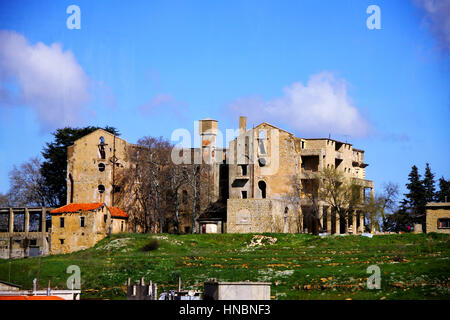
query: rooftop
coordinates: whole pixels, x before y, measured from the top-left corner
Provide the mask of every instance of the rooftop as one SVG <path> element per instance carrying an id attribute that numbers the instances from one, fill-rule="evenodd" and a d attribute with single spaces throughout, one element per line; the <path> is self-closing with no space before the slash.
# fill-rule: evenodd
<path id="1" fill-rule="evenodd" d="M 107 206 L 103 203 L 71 203 L 64 206 L 51 211 L 50 213 L 52 214 L 61 213 L 71 213 L 91 211 L 96 210 L 102 207 L 103 206 Z M 112 217 L 117 218 L 128 218 L 128 214 L 122 209 L 115 207 L 106 207 L 108 208 L 110 212 Z"/>

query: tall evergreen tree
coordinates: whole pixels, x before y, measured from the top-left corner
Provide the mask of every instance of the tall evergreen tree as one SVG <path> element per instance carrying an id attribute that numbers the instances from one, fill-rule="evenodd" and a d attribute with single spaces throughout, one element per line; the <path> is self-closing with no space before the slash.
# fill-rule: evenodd
<path id="1" fill-rule="evenodd" d="M 412 222 L 425 224 L 426 202 L 426 190 L 421 179 L 421 177 L 416 166 L 414 164 L 408 178 L 409 183 L 405 185 L 409 191 L 409 193 L 405 194 L 406 199 L 411 210 L 411 214 L 410 212 Z"/>
<path id="2" fill-rule="evenodd" d="M 434 175 L 431 171 L 431 169 L 428 163 L 426 163 L 425 173 L 424 175 L 423 184 L 425 191 L 425 198 L 426 202 L 431 202 L 435 201 L 435 186 Z"/>
<path id="3" fill-rule="evenodd" d="M 387 215 L 385 221 L 383 229 L 387 231 L 396 232 L 401 232 L 399 231 L 405 232 L 410 231 L 407 226 L 411 226 L 412 222 L 411 217 L 409 205 L 407 200 L 403 199 L 400 204 L 399 208 L 393 214 Z"/>
<path id="4" fill-rule="evenodd" d="M 60 129 L 53 133 L 54 141 L 50 143 L 47 143 L 42 152 L 43 157 L 45 159 L 41 166 L 41 173 L 43 177 L 47 193 L 49 194 L 46 198 L 55 200 L 45 205 L 55 207 L 65 205 L 66 203 L 66 195 L 67 189 L 66 185 L 67 167 L 67 147 L 73 144 L 78 139 L 100 128 L 100 127 L 89 126 L 82 128 L 74 128 L 68 127 Z M 116 135 L 121 135 L 114 127 L 105 126 L 104 130 Z"/>
<path id="5" fill-rule="evenodd" d="M 443 177 L 442 176 L 439 180 L 439 190 L 436 194 L 436 200 L 439 202 L 450 202 L 450 180 L 447 180 Z"/>

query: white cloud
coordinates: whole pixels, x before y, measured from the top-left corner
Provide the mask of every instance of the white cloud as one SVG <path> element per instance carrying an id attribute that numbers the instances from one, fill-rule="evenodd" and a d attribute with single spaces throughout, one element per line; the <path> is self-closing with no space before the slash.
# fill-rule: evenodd
<path id="1" fill-rule="evenodd" d="M 424 12 L 425 17 L 424 22 L 430 29 L 438 41 L 441 47 L 446 50 L 450 50 L 450 0 L 414 0 L 414 3 L 421 8 Z"/>
<path id="2" fill-rule="evenodd" d="M 284 96 L 266 102 L 260 96 L 254 96 L 238 99 L 229 105 L 229 109 L 236 114 L 248 115 L 249 119 L 258 123 L 263 121 L 277 123 L 288 126 L 299 133 L 326 136 L 330 133 L 334 135 L 349 135 L 353 137 L 363 137 L 369 132 L 369 125 L 347 94 L 347 82 L 343 79 L 337 79 L 330 72 L 324 72 L 310 76 L 306 86 L 299 82 L 294 83 L 283 89 Z"/>
<path id="3" fill-rule="evenodd" d="M 21 34 L 11 31 L 0 30 L 0 104 L 5 105 L 25 105 L 35 110 L 41 126 L 44 130 L 49 130 L 67 125 L 76 125 L 82 120 L 87 111 L 87 103 L 90 98 L 88 91 L 89 79 L 70 51 L 63 51 L 60 44 L 54 43 L 48 46 L 40 42 L 34 45 L 29 44 L 26 38 Z"/>

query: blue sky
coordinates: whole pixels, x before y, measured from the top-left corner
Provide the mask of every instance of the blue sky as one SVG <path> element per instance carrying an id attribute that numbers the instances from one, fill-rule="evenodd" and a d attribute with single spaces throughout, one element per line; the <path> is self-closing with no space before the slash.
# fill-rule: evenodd
<path id="1" fill-rule="evenodd" d="M 299 1 L 23 1 L 0 2 L 0 28 L 5 38 L 18 47 L 3 45 L 4 63 L 0 62 L 0 193 L 9 189 L 8 173 L 14 165 L 39 155 L 46 142 L 52 141 L 51 133 L 60 126 L 110 125 L 118 128 L 126 140 L 133 142 L 146 135 L 170 138 L 173 129 L 184 128 L 193 131 L 193 121 L 208 117 L 218 119 L 220 129 L 237 128 L 239 114 L 249 116 L 248 127 L 262 120 L 272 123 L 303 137 L 329 137 L 347 140 L 357 148 L 366 150 L 367 178 L 373 180 L 377 189 L 390 180 L 399 184 L 403 191 L 411 165 L 416 164 L 422 173 L 427 161 L 437 176 L 450 177 L 448 140 L 450 136 L 449 73 L 448 19 L 448 12 L 431 10 L 427 0 L 406 1 Z M 368 5 L 377 4 L 381 11 L 381 30 L 369 30 L 366 25 Z M 66 7 L 77 4 L 81 11 L 81 29 L 68 30 Z M 313 121 L 309 115 L 317 109 L 323 110 L 329 117 Z M 285 116 L 274 116 L 272 106 L 285 111 Z M 354 123 L 364 123 L 363 128 L 355 129 Z"/>

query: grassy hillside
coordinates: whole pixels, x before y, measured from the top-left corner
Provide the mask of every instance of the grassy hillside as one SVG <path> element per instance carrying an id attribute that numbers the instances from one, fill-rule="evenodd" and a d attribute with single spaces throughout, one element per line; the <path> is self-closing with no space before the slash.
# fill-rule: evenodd
<path id="1" fill-rule="evenodd" d="M 128 277 L 136 282 L 141 276 L 158 284 L 160 290 L 176 289 L 179 275 L 186 288 L 202 290 L 203 282 L 211 277 L 223 281 L 267 281 L 272 283 L 271 292 L 273 299 L 450 299 L 450 236 L 437 234 L 412 234 L 375 236 L 371 239 L 360 236 L 344 236 L 320 237 L 304 234 L 264 234 L 265 238 L 258 244 L 257 240 L 260 235 L 248 234 L 187 235 L 149 234 L 119 234 L 105 239 L 92 248 L 71 254 L 42 257 L 39 264 L 39 258 L 32 258 L 0 261 L 0 279 L 21 285 L 25 288 L 31 288 L 32 279 L 39 275 L 39 287 L 46 287 L 50 279 L 53 287 L 64 288 L 68 275 L 65 269 L 70 265 L 77 265 L 81 268 L 82 298 L 126 299 L 125 284 Z M 374 264 L 381 268 L 381 290 L 369 290 L 366 285 L 367 267 Z M 157 238 L 159 248 L 148 252 L 141 249 Z"/>

